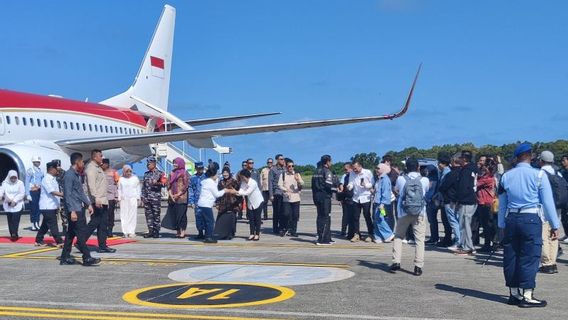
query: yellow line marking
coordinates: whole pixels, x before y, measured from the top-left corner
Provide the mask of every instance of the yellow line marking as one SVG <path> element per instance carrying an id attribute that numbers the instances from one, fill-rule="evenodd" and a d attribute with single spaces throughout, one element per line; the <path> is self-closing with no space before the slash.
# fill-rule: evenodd
<path id="1" fill-rule="evenodd" d="M 201 264 L 208 265 L 206 264 L 222 265 L 226 264 L 245 265 L 281 266 L 294 266 L 317 267 L 330 267 L 348 269 L 351 267 L 346 264 L 329 264 L 307 263 L 277 262 L 246 261 L 230 261 L 208 260 L 186 260 L 164 259 L 148 259 L 126 258 L 103 258 L 103 264 L 105 261 L 122 262 L 145 263 L 168 264 L 174 263 L 191 264 Z M 0 256 L 0 258 L 26 259 L 47 260 L 53 260 L 53 257 L 45 256 Z"/>
<path id="2" fill-rule="evenodd" d="M 24 316 L 28 317 L 51 318 L 80 319 L 100 319 L 104 320 L 127 319 L 129 320 L 134 319 L 196 319 L 219 320 L 223 319 L 232 320 L 275 320 L 277 319 L 236 317 L 224 316 L 198 315 L 179 314 L 134 312 L 124 312 L 102 311 L 92 310 L 70 309 L 32 308 L 34 307 L 18 307 L 0 306 L 0 315 Z"/>
<path id="3" fill-rule="evenodd" d="M 47 248 L 44 248 L 31 250 L 20 252 L 4 255 L 0 256 L 0 257 L 5 258 L 10 258 L 21 257 L 34 254 L 52 251 L 57 250 L 59 250 L 59 248 L 55 247 L 51 247 Z"/>
<path id="4" fill-rule="evenodd" d="M 274 285 L 259 283 L 235 282 L 201 282 L 197 283 L 179 283 L 147 287 L 131 291 L 124 294 L 122 298 L 129 303 L 143 306 L 168 308 L 177 309 L 196 309 L 219 308 L 241 307 L 250 306 L 256 306 L 266 304 L 270 304 L 287 300 L 295 296 L 295 292 L 288 288 Z M 206 305 L 202 304 L 198 305 L 180 305 L 151 302 L 139 299 L 137 295 L 151 290 L 164 288 L 190 286 L 209 285 L 207 284 L 224 285 L 245 285 L 269 288 L 282 292 L 279 296 L 273 298 L 261 300 L 239 303 L 233 303 L 218 305 Z"/>
<path id="5" fill-rule="evenodd" d="M 367 250 L 380 250 L 384 248 L 375 244 L 369 244 L 368 246 L 356 245 L 348 245 L 350 244 L 327 246 L 317 246 L 313 244 L 309 245 L 287 244 L 253 243 L 225 243 L 209 244 L 199 243 L 185 242 L 163 241 L 140 240 L 136 242 L 141 244 L 168 245 L 177 245 L 198 246 L 209 247 L 213 246 L 218 247 L 243 247 L 252 248 L 259 247 L 257 248 L 266 247 L 273 248 L 273 247 L 296 248 L 325 249 L 344 249 Z"/>

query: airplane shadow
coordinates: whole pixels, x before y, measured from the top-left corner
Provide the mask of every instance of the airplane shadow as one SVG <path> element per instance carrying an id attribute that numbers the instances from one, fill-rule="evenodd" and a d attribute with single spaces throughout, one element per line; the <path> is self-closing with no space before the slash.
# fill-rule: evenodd
<path id="1" fill-rule="evenodd" d="M 461 288 L 448 285 L 444 284 L 436 284 L 435 287 L 436 289 L 444 291 L 453 292 L 464 296 L 476 298 L 484 300 L 506 304 L 508 300 L 508 296 L 496 294 L 489 293 L 473 289 Z"/>

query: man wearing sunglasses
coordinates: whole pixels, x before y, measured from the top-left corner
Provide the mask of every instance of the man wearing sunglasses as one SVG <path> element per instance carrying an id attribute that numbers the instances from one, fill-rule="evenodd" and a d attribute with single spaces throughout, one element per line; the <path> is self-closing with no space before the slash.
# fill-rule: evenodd
<path id="1" fill-rule="evenodd" d="M 269 193 L 270 199 L 272 203 L 273 209 L 273 234 L 279 234 L 280 230 L 280 218 L 282 214 L 283 206 L 283 194 L 282 190 L 278 186 L 278 182 L 280 177 L 285 171 L 285 160 L 283 154 L 277 154 L 275 158 L 277 162 L 276 165 L 271 168 L 269 178 Z"/>
<path id="2" fill-rule="evenodd" d="M 271 169 L 273 165 L 273 161 L 272 157 L 267 159 L 266 167 L 262 168 L 260 176 L 261 176 L 261 186 L 262 194 L 264 199 L 263 208 L 263 220 L 267 220 L 268 218 L 268 201 L 270 197 L 269 188 L 269 174 Z"/>

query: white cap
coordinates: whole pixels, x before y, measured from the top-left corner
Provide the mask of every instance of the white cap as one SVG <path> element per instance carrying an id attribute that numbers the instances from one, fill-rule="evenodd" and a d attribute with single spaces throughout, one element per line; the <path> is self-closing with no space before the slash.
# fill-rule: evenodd
<path id="1" fill-rule="evenodd" d="M 547 151 L 542 151 L 540 155 L 539 159 L 543 161 L 543 162 L 552 163 L 554 162 L 554 155 L 551 151 L 545 150 Z"/>
<path id="2" fill-rule="evenodd" d="M 34 162 L 41 162 L 41 157 L 39 156 L 33 156 L 31 161 Z"/>

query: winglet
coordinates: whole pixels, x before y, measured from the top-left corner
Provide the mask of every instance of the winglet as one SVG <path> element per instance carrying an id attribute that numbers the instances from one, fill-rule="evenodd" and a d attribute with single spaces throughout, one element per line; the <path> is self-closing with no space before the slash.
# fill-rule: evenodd
<path id="1" fill-rule="evenodd" d="M 420 73 L 422 67 L 422 63 L 420 63 L 414 79 L 406 101 L 404 105 L 401 110 L 394 114 L 388 116 L 391 120 L 402 116 L 407 112 L 412 98 L 416 83 Z"/>

